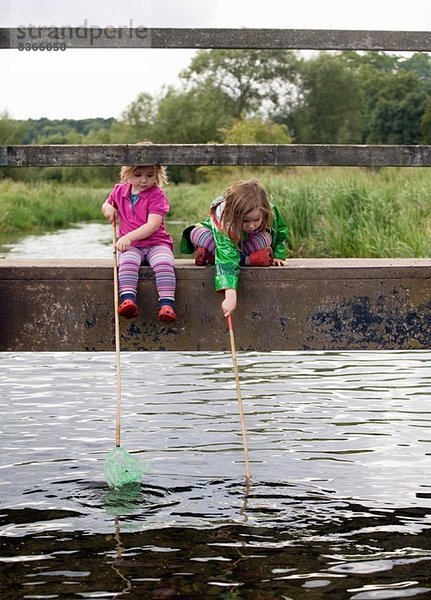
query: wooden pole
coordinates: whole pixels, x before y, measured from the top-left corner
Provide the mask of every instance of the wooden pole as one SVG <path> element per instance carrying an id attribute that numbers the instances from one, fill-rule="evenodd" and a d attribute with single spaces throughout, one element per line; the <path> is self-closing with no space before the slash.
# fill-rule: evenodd
<path id="1" fill-rule="evenodd" d="M 114 309 L 115 331 L 116 370 L 116 446 L 120 448 L 121 438 L 121 380 L 120 357 L 120 337 L 119 324 L 118 301 L 119 288 L 118 277 L 118 270 L 117 251 L 115 244 L 117 240 L 116 227 L 116 221 L 114 218 L 113 225 L 113 245 L 114 285 Z"/>
<path id="2" fill-rule="evenodd" d="M 239 409 L 243 445 L 246 473 L 246 483 L 249 484 L 251 480 L 250 468 L 248 454 L 248 449 L 246 428 L 240 384 L 239 377 L 237 359 L 231 314 L 227 316 L 231 349 L 233 365 L 233 369 L 235 377 L 237 397 Z"/>

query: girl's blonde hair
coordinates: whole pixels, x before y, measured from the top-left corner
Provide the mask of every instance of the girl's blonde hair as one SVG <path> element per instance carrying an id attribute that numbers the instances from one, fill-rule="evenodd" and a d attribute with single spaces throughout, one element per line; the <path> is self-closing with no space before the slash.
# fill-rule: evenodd
<path id="1" fill-rule="evenodd" d="M 273 217 L 271 206 L 265 189 L 257 179 L 251 179 L 238 181 L 231 185 L 224 193 L 225 206 L 221 220 L 222 229 L 233 239 L 241 239 L 243 224 L 246 215 L 251 211 L 259 209 L 262 217 L 262 229 L 271 228 Z"/>
<path id="2" fill-rule="evenodd" d="M 129 166 L 122 166 L 120 173 L 120 178 L 122 182 L 128 182 L 130 177 L 134 175 L 136 172 L 144 167 L 150 166 L 154 168 L 156 173 L 155 184 L 158 188 L 163 188 L 164 185 L 168 184 L 168 178 L 165 166 L 157 165 L 131 165 Z M 153 143 L 149 141 L 138 142 L 137 146 L 138 145 L 150 145 Z"/>

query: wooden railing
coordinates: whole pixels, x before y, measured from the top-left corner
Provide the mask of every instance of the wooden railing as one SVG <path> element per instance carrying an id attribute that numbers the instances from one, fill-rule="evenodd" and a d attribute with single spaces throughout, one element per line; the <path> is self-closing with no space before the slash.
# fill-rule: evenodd
<path id="1" fill-rule="evenodd" d="M 281 145 L 169 144 L 143 148 L 126 145 L 52 145 L 0 146 L 0 167 L 111 165 L 134 164 L 153 162 L 166 165 L 281 166 L 395 166 L 408 167 L 431 166 L 431 145 L 355 145 L 297 144 Z M 67 51 L 79 48 L 141 48 L 146 50 L 168 48 L 290 49 L 400 51 L 431 51 L 431 33 L 426 31 L 384 31 L 284 29 L 205 29 L 126 27 L 29 27 L 0 28 L 0 49 L 17 49 L 46 51 L 47 44 L 61 43 Z"/>
<path id="2" fill-rule="evenodd" d="M 225 49 L 277 49 L 350 50 L 400 51 L 431 51 L 431 34 L 426 31 L 389 31 L 343 30 L 283 29 L 264 29 L 242 28 L 237 29 L 187 28 L 109 27 L 46 27 L 28 26 L 15 28 L 0 28 L 0 49 L 18 49 L 22 43 L 64 43 L 67 49 L 86 48 L 101 48 L 208 49 L 214 48 Z"/>
<path id="3" fill-rule="evenodd" d="M 431 167 L 431 145 L 343 145 L 309 144 L 265 144 L 259 145 L 233 144 L 155 144 L 150 146 L 121 144 L 117 145 L 109 145 L 30 145 L 0 146 L 0 166 L 20 167 L 67 166 L 98 166 L 143 164 L 229 166 L 360 166 L 377 167 L 390 166 L 413 167 Z"/>

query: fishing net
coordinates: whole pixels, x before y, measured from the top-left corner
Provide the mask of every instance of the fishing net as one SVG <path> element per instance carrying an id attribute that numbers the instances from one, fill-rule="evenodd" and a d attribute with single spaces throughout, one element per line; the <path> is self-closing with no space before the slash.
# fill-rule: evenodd
<path id="1" fill-rule="evenodd" d="M 123 485 L 122 487 L 116 488 L 107 487 L 102 499 L 104 511 L 108 514 L 117 517 L 131 515 L 142 510 L 142 505 L 146 500 L 146 494 L 148 493 L 148 489 L 140 481 Z"/>
<path id="2" fill-rule="evenodd" d="M 139 482 L 143 474 L 147 473 L 149 469 L 149 465 L 130 454 L 123 447 L 116 447 L 110 451 L 106 458 L 104 468 L 106 482 L 112 488 L 118 489 L 125 485 Z"/>

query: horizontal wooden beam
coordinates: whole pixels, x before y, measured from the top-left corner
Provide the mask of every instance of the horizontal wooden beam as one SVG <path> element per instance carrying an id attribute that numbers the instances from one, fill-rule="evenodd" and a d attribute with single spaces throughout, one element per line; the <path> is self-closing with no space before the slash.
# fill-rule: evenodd
<path id="1" fill-rule="evenodd" d="M 360 166 L 379 167 L 388 166 L 411 167 L 431 167 L 431 145 L 364 145 L 296 144 L 277 145 L 231 144 L 155 144 L 150 146 L 119 144 L 117 145 L 30 145 L 0 146 L 0 166 L 9 167 L 76 166 L 105 166 L 143 164 L 222 166 Z"/>
<path id="2" fill-rule="evenodd" d="M 90 48 L 181 48 L 185 49 L 212 48 L 247 49 L 295 49 L 342 50 L 431 51 L 431 33 L 426 31 L 392 31 L 295 29 L 213 28 L 151 28 L 143 26 L 110 26 L 74 27 L 62 25 L 55 25 L 44 27 L 30 25 L 10 28 L 0 28 L 0 49 L 27 49 L 24 45 L 31 45 L 28 49 L 41 50 L 44 45 L 59 43 L 63 45 L 63 49 Z"/>

